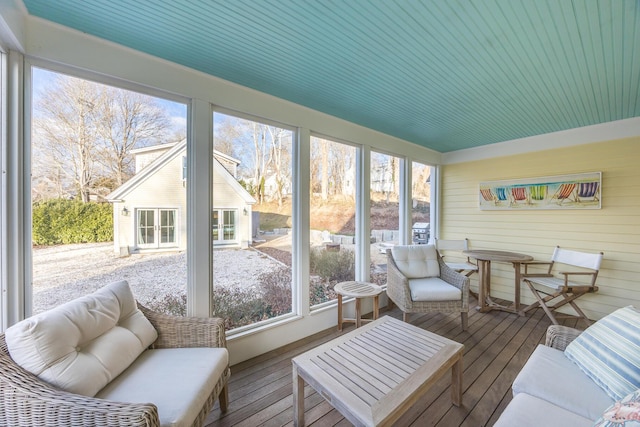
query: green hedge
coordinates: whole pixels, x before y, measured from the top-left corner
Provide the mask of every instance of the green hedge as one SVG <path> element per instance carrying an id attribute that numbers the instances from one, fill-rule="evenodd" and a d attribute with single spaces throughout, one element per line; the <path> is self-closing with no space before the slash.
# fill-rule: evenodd
<path id="1" fill-rule="evenodd" d="M 107 242 L 113 240 L 113 209 L 111 204 L 105 203 L 83 203 L 79 201 L 56 199 L 33 204 L 33 245 L 48 245 L 97 242 Z"/>

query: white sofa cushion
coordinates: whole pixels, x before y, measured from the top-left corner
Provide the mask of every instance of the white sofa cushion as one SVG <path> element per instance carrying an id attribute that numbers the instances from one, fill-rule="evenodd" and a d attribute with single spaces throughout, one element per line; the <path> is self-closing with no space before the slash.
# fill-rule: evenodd
<path id="1" fill-rule="evenodd" d="M 157 406 L 161 425 L 174 427 L 191 426 L 204 404 L 210 393 L 228 365 L 228 353 L 226 348 L 181 348 L 177 349 L 165 349 L 147 350 L 125 371 L 98 393 L 96 397 L 113 401 L 137 403 L 152 402 Z"/>
<path id="2" fill-rule="evenodd" d="M 581 371 L 579 367 L 567 358 L 562 351 L 540 344 L 534 351 L 527 362 L 514 381 L 512 388 L 514 396 L 522 393 L 526 393 L 552 403 L 593 421 L 600 417 L 605 409 L 612 404 L 613 400 L 603 390 Z"/>
<path id="3" fill-rule="evenodd" d="M 494 425 L 494 427 L 586 427 L 592 426 L 593 421 L 562 408 L 542 399 L 530 395 L 526 393 L 521 393 L 516 395 L 505 409 L 498 420 Z"/>
<path id="4" fill-rule="evenodd" d="M 87 396 L 93 396 L 114 378 L 127 368 L 157 337 L 157 332 L 137 307 L 136 302 L 127 282 L 119 281 L 105 286 L 94 293 L 71 301 L 48 311 L 21 321 L 6 330 L 5 339 L 11 357 L 20 366 L 47 382 L 63 390 Z"/>
<path id="5" fill-rule="evenodd" d="M 429 277 L 440 277 L 440 271 L 436 249 L 434 245 L 403 245 L 391 248 L 393 258 L 400 271 L 409 279 Z"/>
<path id="6" fill-rule="evenodd" d="M 409 286 L 411 294 L 411 299 L 414 301 L 445 301 L 460 300 L 462 294 L 460 289 L 437 277 L 428 277 L 430 278 L 409 279 Z"/>
<path id="7" fill-rule="evenodd" d="M 565 352 L 566 356 L 580 367 L 590 378 L 607 392 L 613 399 L 618 400 L 640 388 L 640 312 L 629 306 L 617 310 L 601 319 L 589 327 L 567 346 Z"/>

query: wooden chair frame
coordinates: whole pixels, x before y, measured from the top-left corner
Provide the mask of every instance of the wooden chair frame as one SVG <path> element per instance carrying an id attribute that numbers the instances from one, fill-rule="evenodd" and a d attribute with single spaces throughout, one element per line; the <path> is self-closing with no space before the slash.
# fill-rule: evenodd
<path id="1" fill-rule="evenodd" d="M 585 294 L 597 291 L 596 281 L 603 256 L 602 252 L 595 254 L 569 250 L 556 247 L 550 262 L 533 261 L 524 263 L 524 272 L 521 276 L 531 291 L 536 301 L 521 311 L 525 313 L 538 307 L 543 309 L 554 325 L 559 325 L 557 318 L 576 317 L 571 315 L 561 314 L 555 314 L 557 309 L 569 304 L 577 314 L 578 319 L 584 319 L 587 324 L 591 324 L 591 322 L 575 302 L 575 300 Z M 556 263 L 574 267 L 578 267 L 590 271 L 558 271 L 559 278 L 552 273 L 553 268 Z M 537 274 L 528 272 L 528 266 L 544 266 L 548 266 L 547 272 Z M 590 282 L 574 282 L 569 279 L 577 276 L 590 277 Z"/>

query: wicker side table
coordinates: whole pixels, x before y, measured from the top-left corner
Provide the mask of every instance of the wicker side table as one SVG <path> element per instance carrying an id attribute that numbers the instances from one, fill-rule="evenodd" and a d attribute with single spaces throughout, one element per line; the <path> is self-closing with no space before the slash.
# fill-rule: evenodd
<path id="1" fill-rule="evenodd" d="M 372 283 L 360 281 L 348 281 L 342 282 L 335 285 L 334 289 L 338 296 L 338 330 L 341 331 L 343 323 L 355 323 L 357 328 L 361 326 L 363 322 L 369 322 L 378 319 L 379 313 L 379 296 L 382 291 L 381 287 Z M 343 318 L 343 297 L 351 297 L 355 298 L 356 312 L 355 319 L 347 318 Z M 361 298 L 373 297 L 373 319 L 361 319 Z"/>

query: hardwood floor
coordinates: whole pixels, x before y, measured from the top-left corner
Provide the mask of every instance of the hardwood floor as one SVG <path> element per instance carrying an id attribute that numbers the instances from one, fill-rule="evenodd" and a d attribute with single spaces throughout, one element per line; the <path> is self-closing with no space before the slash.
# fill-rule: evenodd
<path id="1" fill-rule="evenodd" d="M 412 324 L 454 340 L 464 344 L 463 404 L 459 407 L 452 406 L 449 389 L 451 377 L 446 374 L 429 392 L 422 410 L 410 410 L 397 425 L 417 427 L 430 426 L 448 427 L 455 426 L 467 426 L 472 427 L 493 425 L 512 397 L 510 387 L 515 377 L 537 345 L 544 342 L 546 330 L 550 323 L 540 308 L 525 318 L 504 312 L 479 313 L 472 309 L 469 314 L 469 329 L 462 333 L 459 315 L 434 314 L 422 315 L 414 314 L 409 319 Z M 217 403 L 207 420 L 207 427 L 241 426 L 245 427 L 266 426 L 292 426 L 292 375 L 291 358 L 353 329 L 347 326 L 341 334 L 334 328 L 306 339 L 233 366 L 229 387 L 229 411 L 221 415 Z M 305 425 L 318 427 L 333 426 L 352 426 L 347 420 L 310 387 L 305 387 Z M 397 308 L 380 314 L 401 318 L 401 313 Z M 575 320 L 565 320 L 563 324 L 576 327 Z M 579 324 L 582 330 L 587 325 Z"/>

